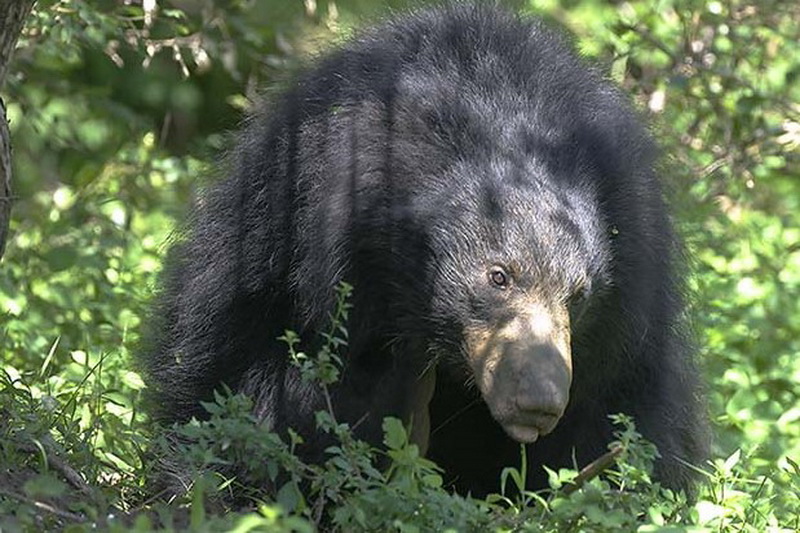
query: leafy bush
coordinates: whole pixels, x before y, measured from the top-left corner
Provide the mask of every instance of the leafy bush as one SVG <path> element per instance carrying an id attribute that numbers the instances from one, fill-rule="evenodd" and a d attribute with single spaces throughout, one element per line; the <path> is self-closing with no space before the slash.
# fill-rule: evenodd
<path id="1" fill-rule="evenodd" d="M 397 420 L 385 423 L 388 471 L 373 467 L 378 452 L 358 442 L 329 414 L 320 416 L 321 429 L 337 435 L 340 443 L 324 466 L 305 465 L 290 453 L 294 445 L 266 432 L 248 413 L 246 398 L 223 396 L 210 406 L 210 420 L 175 429 L 182 441 L 159 441 L 137 407 L 142 384 L 129 363 L 167 243 L 199 180 L 214 164 L 209 153 L 226 145 L 225 129 L 233 127 L 256 94 L 253 87 L 282 76 L 301 54 L 320 48 L 319 41 L 347 34 L 360 13 L 377 10 L 375 3 L 353 0 L 302 2 L 144 3 L 157 9 L 146 11 L 139 3 L 40 0 L 20 43 L 3 96 L 11 117 L 17 195 L 10 242 L 0 270 L 0 529 L 12 531 L 155 529 L 309 531 L 319 523 L 342 530 L 606 531 L 613 528 L 644 531 L 800 531 L 800 213 L 800 71 L 798 5 L 777 0 L 623 2 L 530 0 L 512 2 L 573 30 L 580 50 L 596 59 L 631 93 L 652 123 L 665 150 L 664 164 L 689 258 L 691 308 L 716 436 L 714 448 L 695 502 L 651 484 L 647 466 L 654 452 L 622 418 L 619 450 L 599 462 L 613 464 L 607 476 L 584 481 L 580 470 L 550 472 L 551 491 L 530 494 L 521 482 L 526 465 L 510 465 L 498 481 L 498 494 L 484 501 L 456 496 L 443 489 L 437 468 L 419 456 Z M 181 446 L 187 460 L 186 495 L 168 504 L 147 500 L 148 480 L 156 479 L 158 446 Z M 335 377 L 344 330 L 333 329 L 328 355 L 295 356 L 298 364 L 324 384 Z M 249 509 L 226 512 L 242 502 L 228 499 L 234 488 Z M 231 470 L 233 463 L 246 465 L 245 473 Z"/>

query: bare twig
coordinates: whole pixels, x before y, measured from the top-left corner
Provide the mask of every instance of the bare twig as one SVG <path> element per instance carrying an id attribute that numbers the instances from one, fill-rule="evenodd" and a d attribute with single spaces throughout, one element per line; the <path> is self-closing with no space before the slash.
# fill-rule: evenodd
<path id="1" fill-rule="evenodd" d="M 87 518 L 83 515 L 59 509 L 47 503 L 24 496 L 0 487 L 0 494 L 9 498 L 32 505 L 37 508 L 61 518 L 75 522 L 85 522 Z"/>
<path id="2" fill-rule="evenodd" d="M 68 483 L 83 494 L 90 494 L 92 491 L 91 487 L 86 483 L 81 474 L 61 458 L 45 449 L 47 463 L 64 476 Z M 42 449 L 35 445 L 30 443 L 21 443 L 17 446 L 22 450 L 29 453 L 37 454 L 41 453 Z"/>
<path id="3" fill-rule="evenodd" d="M 621 446 L 617 446 L 594 461 L 582 469 L 576 478 L 568 485 L 563 488 L 563 494 L 568 495 L 578 490 L 586 483 L 599 475 L 611 466 L 619 455 L 623 452 L 624 448 Z"/>

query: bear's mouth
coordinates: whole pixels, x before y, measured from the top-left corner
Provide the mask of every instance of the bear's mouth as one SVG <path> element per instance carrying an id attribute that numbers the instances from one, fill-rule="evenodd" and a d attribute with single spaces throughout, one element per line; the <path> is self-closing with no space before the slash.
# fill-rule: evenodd
<path id="1" fill-rule="evenodd" d="M 512 417 L 510 420 L 501 422 L 501 425 L 510 438 L 518 442 L 528 444 L 535 442 L 541 436 L 549 434 L 556 426 L 561 417 L 553 414 L 538 412 L 534 413 L 520 413 Z"/>

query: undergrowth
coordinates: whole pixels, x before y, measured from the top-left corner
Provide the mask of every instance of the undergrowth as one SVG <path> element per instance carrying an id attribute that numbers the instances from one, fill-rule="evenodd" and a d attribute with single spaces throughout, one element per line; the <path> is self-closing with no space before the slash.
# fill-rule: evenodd
<path id="1" fill-rule="evenodd" d="M 510 465 L 499 475 L 497 492 L 482 500 L 455 494 L 444 484 L 441 469 L 419 453 L 400 419 L 385 418 L 382 450 L 355 439 L 348 425 L 338 422 L 331 406 L 317 414 L 317 430 L 331 434 L 335 440 L 322 464 L 306 464 L 293 453 L 302 440 L 296 433 L 284 440 L 254 417 L 250 398 L 226 391 L 204 406 L 209 417 L 159 432 L 131 415 L 129 427 L 116 426 L 119 419 L 91 406 L 114 395 L 102 383 L 102 357 L 87 369 L 85 379 L 67 391 L 45 393 L 49 386 L 4 373 L 0 390 L 0 459 L 5 466 L 0 476 L 0 531 L 30 531 L 65 528 L 71 531 L 109 530 L 276 531 L 569 531 L 789 531 L 798 529 L 800 468 L 790 459 L 790 468 L 754 476 L 748 457 L 737 451 L 727 459 L 714 461 L 703 470 L 700 494 L 696 503 L 652 480 L 651 473 L 657 449 L 639 435 L 632 420 L 623 414 L 612 417 L 618 428 L 608 453 L 590 465 L 548 471 L 549 489 L 535 492 L 525 486 L 527 466 L 522 452 L 519 465 Z M 291 331 L 284 335 L 290 357 L 306 379 L 315 382 L 327 397 L 327 387 L 337 380 L 341 363 L 340 350 L 346 347 L 349 286 L 343 285 L 322 347 L 314 356 L 298 351 L 299 339 Z M 157 478 L 167 456 L 173 471 L 185 472 L 177 497 L 147 500 L 148 479 Z M 128 446 L 119 449 L 126 457 L 116 460 L 104 444 L 112 432 L 116 439 L 129 438 Z M 389 464 L 384 470 L 377 467 L 379 455 Z"/>

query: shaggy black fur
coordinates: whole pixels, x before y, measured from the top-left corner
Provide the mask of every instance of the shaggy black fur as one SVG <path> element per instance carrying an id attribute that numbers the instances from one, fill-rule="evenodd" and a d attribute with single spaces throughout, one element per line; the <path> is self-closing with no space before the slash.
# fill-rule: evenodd
<path id="1" fill-rule="evenodd" d="M 532 483 L 542 485 L 541 464 L 555 467 L 586 463 L 605 452 L 612 435 L 607 413 L 628 412 L 662 453 L 656 473 L 668 486 L 686 488 L 691 482 L 685 462 L 698 463 L 706 449 L 695 367 L 680 328 L 681 298 L 674 263 L 677 248 L 654 166 L 655 147 L 622 93 L 577 58 L 560 37 L 537 21 L 520 18 L 484 4 L 452 4 L 405 15 L 364 34 L 325 57 L 299 77 L 267 110 L 252 115 L 231 158 L 231 175 L 204 193 L 183 242 L 175 248 L 165 279 L 156 335 L 141 359 L 159 418 L 167 423 L 205 414 L 199 404 L 223 383 L 254 398 L 256 415 L 281 432 L 291 426 L 307 438 L 300 451 L 310 460 L 319 460 L 327 443 L 315 431 L 313 413 L 325 405 L 316 385 L 302 382 L 278 337 L 288 328 L 310 341 L 327 324 L 336 284 L 345 279 L 355 286 L 344 375 L 332 394 L 337 417 L 356 425 L 358 435 L 378 445 L 384 415 L 407 417 L 414 404 L 417 378 L 429 365 L 437 365 L 437 386 L 432 405 L 430 456 L 441 464 L 460 490 L 496 491 L 501 467 L 518 463 L 519 448 L 491 417 L 473 384 L 463 355 L 465 326 L 490 327 L 506 313 L 498 292 L 487 285 L 486 268 L 501 262 L 516 272 L 514 290 L 533 291 L 554 301 L 572 301 L 573 379 L 569 407 L 554 432 L 528 447 Z"/>

